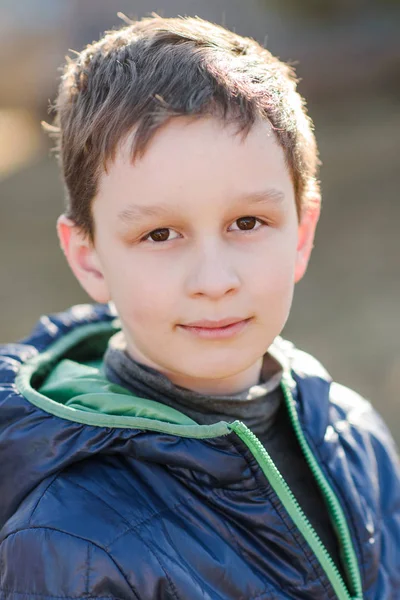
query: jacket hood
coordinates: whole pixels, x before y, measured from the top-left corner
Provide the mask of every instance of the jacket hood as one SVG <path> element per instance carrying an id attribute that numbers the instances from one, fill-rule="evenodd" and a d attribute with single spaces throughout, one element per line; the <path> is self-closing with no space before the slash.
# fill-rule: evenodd
<path id="1" fill-rule="evenodd" d="M 116 313 L 110 305 L 80 305 L 60 314 L 42 317 L 29 337 L 17 344 L 8 344 L 0 348 L 0 529 L 30 491 L 73 463 L 97 454 L 125 454 L 156 463 L 184 466 L 213 482 L 241 481 L 244 465 L 230 449 L 229 436 L 235 436 L 228 423 L 223 421 L 210 425 L 198 425 L 192 419 L 163 404 L 134 396 L 126 389 L 108 381 L 102 373 L 102 358 L 110 336 L 120 329 Z M 281 341 L 283 352 L 292 352 L 293 372 L 283 374 L 291 388 L 299 417 L 305 430 L 312 431 L 315 443 L 323 439 L 328 423 L 330 378 L 316 360 L 292 348 L 291 344 Z M 189 438 L 201 440 L 208 451 L 201 452 L 201 457 L 184 451 Z M 230 452 L 232 458 L 228 472 L 225 459 Z M 307 404 L 301 401 L 306 392 Z M 222 448 L 223 452 L 215 452 L 215 447 Z"/>

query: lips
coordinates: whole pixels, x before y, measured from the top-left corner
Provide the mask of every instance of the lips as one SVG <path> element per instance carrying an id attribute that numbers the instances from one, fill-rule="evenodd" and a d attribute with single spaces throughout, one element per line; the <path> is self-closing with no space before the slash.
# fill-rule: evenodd
<path id="1" fill-rule="evenodd" d="M 205 319 L 184 324 L 181 326 L 188 327 L 195 327 L 205 329 L 217 329 L 225 327 L 247 320 L 240 317 L 230 317 L 232 318 L 227 318 L 215 321 Z"/>
<path id="2" fill-rule="evenodd" d="M 243 319 L 239 317 L 233 317 L 215 321 L 207 320 L 194 321 L 188 324 L 178 326 L 181 330 L 185 331 L 185 334 L 199 339 L 210 341 L 219 341 L 223 342 L 234 338 L 246 330 L 252 320 L 252 318 Z"/>

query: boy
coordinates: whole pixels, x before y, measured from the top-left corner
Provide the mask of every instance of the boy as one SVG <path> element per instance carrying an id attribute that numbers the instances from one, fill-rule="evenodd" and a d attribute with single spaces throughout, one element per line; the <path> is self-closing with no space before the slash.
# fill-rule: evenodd
<path id="1" fill-rule="evenodd" d="M 29 339 L 2 348 L 0 411 L 0 600 L 74 598 L 252 600 L 273 599 L 343 599 L 394 600 L 400 598 L 400 505 L 399 464 L 390 434 L 370 404 L 351 391 L 333 382 L 318 362 L 278 337 L 289 313 L 294 285 L 305 274 L 320 208 L 315 139 L 291 70 L 258 44 L 197 18 L 164 19 L 156 16 L 109 33 L 67 64 L 58 96 L 56 129 L 68 198 L 68 210 L 58 221 L 59 240 L 73 273 L 97 305 L 75 307 L 63 314 L 42 318 Z"/>

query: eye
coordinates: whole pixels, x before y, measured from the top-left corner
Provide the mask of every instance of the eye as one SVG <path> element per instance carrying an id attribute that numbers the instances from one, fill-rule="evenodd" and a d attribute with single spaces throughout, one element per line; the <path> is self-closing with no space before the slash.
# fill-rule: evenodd
<path id="1" fill-rule="evenodd" d="M 247 231 L 258 230 L 261 226 L 266 224 L 258 218 L 251 216 L 245 216 L 236 220 L 233 224 L 237 224 L 238 229 L 234 229 L 236 230 Z"/>
<path id="2" fill-rule="evenodd" d="M 150 240 L 153 242 L 157 242 L 157 243 L 169 241 L 172 239 L 176 239 L 170 237 L 170 233 L 174 230 L 172 230 L 168 228 L 160 228 L 152 231 L 148 234 L 142 238 L 142 241 Z M 178 233 L 177 235 L 175 231 L 176 236 L 178 237 Z"/>

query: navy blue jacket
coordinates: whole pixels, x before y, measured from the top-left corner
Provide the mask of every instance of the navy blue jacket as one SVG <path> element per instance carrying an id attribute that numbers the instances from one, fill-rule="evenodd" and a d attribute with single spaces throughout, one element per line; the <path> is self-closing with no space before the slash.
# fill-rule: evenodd
<path id="1" fill-rule="evenodd" d="M 112 599 L 127 600 L 204 600 L 331 599 L 400 600 L 400 468 L 394 443 L 385 425 L 369 403 L 353 392 L 331 381 L 317 361 L 297 350 L 283 386 L 294 429 L 310 467 L 321 488 L 340 543 L 347 574 L 344 581 L 279 473 L 255 436 L 240 422 L 200 426 L 155 402 L 141 400 L 103 381 L 99 367 L 107 340 L 119 325 L 108 307 L 84 305 L 55 316 L 42 318 L 31 336 L 19 344 L 2 346 L 0 352 L 0 600 Z M 44 383 L 61 360 L 65 368 L 83 369 L 73 388 L 66 394 Z M 115 409 L 105 406 L 111 393 Z"/>

